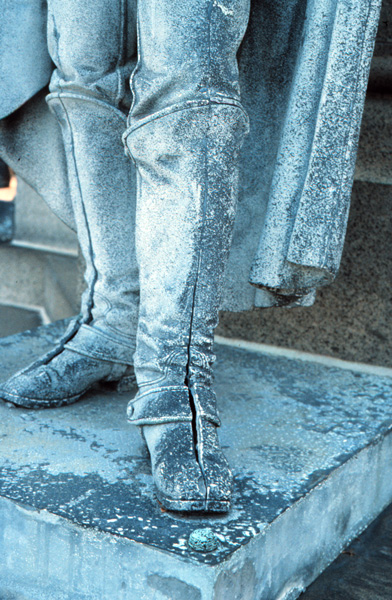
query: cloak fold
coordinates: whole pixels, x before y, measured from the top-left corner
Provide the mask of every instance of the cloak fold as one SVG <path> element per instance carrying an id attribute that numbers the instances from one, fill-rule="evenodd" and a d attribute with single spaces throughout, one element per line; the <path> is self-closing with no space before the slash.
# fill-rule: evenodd
<path id="1" fill-rule="evenodd" d="M 266 178 L 250 194 L 246 182 L 242 186 L 240 203 L 247 204 L 247 193 L 253 204 L 258 201 L 263 208 L 257 220 L 258 240 L 256 251 L 246 253 L 251 259 L 249 282 L 262 290 L 255 293 L 254 305 L 261 306 L 312 304 L 315 297 L 315 288 L 331 283 L 337 274 L 342 254 L 348 216 L 362 113 L 381 4 L 381 0 L 310 0 L 306 3 L 298 0 L 280 2 L 254 3 L 248 35 L 257 37 L 259 43 L 245 41 L 240 60 L 240 67 L 244 83 L 243 95 L 254 127 L 250 146 L 246 147 L 244 163 L 252 156 L 252 147 L 258 147 L 261 154 L 252 166 L 253 177 Z M 261 84 L 258 89 L 248 82 L 251 57 L 263 44 L 268 50 L 259 56 L 261 71 L 259 75 Z M 280 53 L 283 47 L 287 60 L 282 64 Z M 232 255 L 238 248 L 238 240 L 234 240 Z M 284 70 L 283 75 L 272 76 L 278 69 Z M 269 39 L 263 39 L 263 30 L 267 30 Z M 252 178 L 249 173 L 245 166 L 246 177 Z M 275 26 L 281 21 L 280 30 Z"/>
<path id="2" fill-rule="evenodd" d="M 48 83 L 53 67 L 47 48 L 46 36 L 47 14 L 46 0 L 0 0 L 0 12 L 1 16 L 0 27 L 0 120 L 12 113 Z"/>

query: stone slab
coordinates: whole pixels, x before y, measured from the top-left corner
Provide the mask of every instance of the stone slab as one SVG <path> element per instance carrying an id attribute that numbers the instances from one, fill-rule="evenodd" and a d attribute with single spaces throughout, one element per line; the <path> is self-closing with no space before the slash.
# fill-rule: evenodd
<path id="1" fill-rule="evenodd" d="M 34 309 L 48 309 L 50 319 L 54 313 L 57 319 L 68 317 L 76 312 L 78 307 L 80 275 L 77 256 L 58 254 L 44 247 L 25 245 L 15 239 L 10 245 L 0 245 L 0 303 L 28 306 Z M 54 307 L 54 302 L 58 303 Z"/>
<path id="2" fill-rule="evenodd" d="M 45 272 L 44 293 L 44 307 L 50 321 L 54 321 L 70 317 L 79 313 L 81 290 L 83 283 L 83 273 L 80 268 L 79 258 L 64 256 L 53 254 L 48 254 L 46 258 L 47 267 Z"/>
<path id="3" fill-rule="evenodd" d="M 372 67 L 371 69 L 368 87 L 369 91 L 373 93 L 386 94 L 390 95 L 392 92 L 392 43 L 390 43 L 386 49 L 385 47 L 385 52 L 379 56 L 374 56 L 372 60 Z"/>
<path id="4" fill-rule="evenodd" d="M 28 411 L 0 405 L 0 556 L 0 590 L 30 599 L 107 600 L 294 600 L 344 548 L 361 531 L 392 501 L 392 379 L 386 370 L 384 375 L 299 359 L 248 350 L 227 345 L 218 345 L 216 386 L 223 423 L 220 439 L 235 473 L 234 506 L 228 515 L 216 517 L 178 515 L 162 511 L 155 498 L 148 460 L 138 431 L 125 422 L 125 407 L 131 394 L 119 395 L 108 388 L 95 390 L 74 406 L 48 411 Z M 58 324 L 0 341 L 0 379 L 4 379 L 50 345 L 62 329 Z M 193 529 L 210 526 L 221 541 L 217 550 L 206 555 L 192 551 L 186 543 Z"/>
<path id="5" fill-rule="evenodd" d="M 51 210 L 44 201 L 30 186 L 21 179 L 18 181 L 17 196 L 15 202 L 16 208 L 15 213 L 15 239 L 21 241 L 48 247 L 59 252 L 63 251 L 73 253 L 76 257 L 78 250 L 78 244 L 76 234 L 59 219 Z"/>
<path id="6" fill-rule="evenodd" d="M 308 589 L 304 594 L 300 596 L 300 600 L 390 600 L 392 596 L 392 506 L 390 506 L 373 522 L 365 532 L 352 542 L 349 546 Z"/>
<path id="7" fill-rule="evenodd" d="M 367 96 L 362 122 L 355 172 L 355 180 L 388 185 L 392 184 L 391 164 L 392 160 L 392 93 L 374 93 Z M 392 60 L 387 61 L 386 57 L 379 57 L 378 61 L 379 67 L 379 78 L 386 77 L 385 70 L 389 67 L 389 77 L 392 70 Z"/>
<path id="8" fill-rule="evenodd" d="M 43 285 L 46 266 L 45 258 L 45 254 L 42 252 L 16 246 L 13 243 L 0 246 L 0 300 L 6 304 L 19 304 L 34 307 L 43 307 L 44 292 Z"/>

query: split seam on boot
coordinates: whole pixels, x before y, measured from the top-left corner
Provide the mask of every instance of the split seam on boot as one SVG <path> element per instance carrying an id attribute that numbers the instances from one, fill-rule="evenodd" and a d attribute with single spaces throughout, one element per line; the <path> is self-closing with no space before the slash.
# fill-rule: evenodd
<path id="1" fill-rule="evenodd" d="M 189 137 L 191 132 L 184 132 L 184 144 L 188 136 L 189 148 L 181 145 L 181 138 L 177 141 L 179 145 L 178 156 L 183 152 L 189 156 L 195 155 L 195 160 L 200 160 L 199 168 L 204 175 L 204 180 L 194 182 L 203 189 L 201 217 L 196 234 L 197 241 L 193 242 L 197 253 L 186 284 L 190 298 L 189 327 L 188 341 L 183 351 L 186 356 L 186 372 L 181 399 L 187 406 L 186 414 L 169 406 L 164 413 L 160 398 L 167 392 L 171 402 L 175 403 L 176 397 L 169 391 L 170 385 L 157 388 L 154 380 L 143 382 L 144 387 L 150 386 L 150 392 L 142 391 L 130 405 L 128 416 L 130 421 L 138 425 L 153 425 L 181 421 L 192 423 L 194 452 L 205 484 L 205 509 L 219 503 L 216 497 L 210 501 L 210 489 L 217 486 L 216 472 L 205 464 L 205 441 L 209 444 L 208 452 L 214 447 L 218 450 L 216 434 L 212 435 L 211 426 L 214 430 L 221 423 L 217 414 L 215 395 L 208 385 L 199 389 L 192 370 L 192 358 L 197 356 L 196 365 L 207 371 L 207 378 L 209 377 L 213 360 L 212 349 L 213 335 L 209 341 L 210 331 L 206 337 L 201 330 L 199 344 L 194 339 L 194 321 L 203 251 L 203 240 L 205 232 L 207 211 L 212 208 L 208 204 L 214 200 L 211 196 L 213 190 L 216 195 L 216 173 L 214 183 L 210 186 L 210 160 L 217 160 L 218 166 L 222 165 L 227 149 L 236 153 L 240 147 L 243 136 L 248 128 L 248 119 L 244 110 L 238 101 L 224 102 L 220 97 L 218 101 L 202 100 L 183 103 L 164 110 L 138 122 L 127 130 L 123 137 L 124 143 L 128 145 L 128 152 L 138 165 L 138 160 L 151 172 L 160 159 L 159 153 L 148 162 L 148 157 L 143 156 L 143 136 L 134 142 L 134 135 L 138 136 L 139 130 L 157 121 L 171 116 L 177 112 L 194 112 L 196 118 L 190 117 L 190 121 L 195 128 L 199 120 L 199 135 L 196 134 L 194 145 Z M 195 348 L 200 344 L 207 343 L 209 355 Z M 231 182 L 228 182 L 223 198 L 232 196 Z M 175 147 L 171 148 L 169 143 L 168 159 L 172 155 L 177 158 Z M 228 109 L 225 114 L 217 115 L 218 121 L 214 118 L 221 109 Z M 158 361 L 165 376 L 165 361 Z M 157 130 L 165 136 L 165 124 Z M 226 207 L 212 205 L 215 209 L 225 211 Z M 221 134 L 221 139 L 217 140 L 213 137 L 214 133 Z M 234 212 L 231 203 L 227 205 L 228 212 Z M 224 222 L 227 228 L 226 220 L 233 217 L 225 215 Z M 218 250 L 223 256 L 227 250 Z M 143 363 L 138 368 L 143 372 Z M 221 284 L 216 283 L 218 291 Z M 215 130 L 211 132 L 211 123 Z M 179 125 L 174 121 L 174 127 Z M 217 142 L 221 144 L 220 151 Z M 196 344 L 194 350 L 191 344 Z M 163 143 L 163 157 L 165 152 Z M 136 148 L 136 155 L 132 152 Z M 216 151 L 211 153 L 211 148 Z"/>
<path id="2" fill-rule="evenodd" d="M 196 298 L 199 282 L 203 251 L 203 245 L 202 243 L 205 231 L 208 206 L 209 200 L 211 203 L 210 168 L 211 152 L 210 145 L 215 143 L 215 140 L 211 140 L 210 123 L 209 121 L 205 138 L 205 156 L 204 154 L 205 165 L 204 196 L 202 206 L 202 222 L 200 226 L 196 278 L 195 276 L 191 313 L 191 318 L 189 335 L 186 383 L 189 391 L 189 399 L 193 416 L 192 424 L 195 444 L 196 457 L 202 473 L 206 489 L 206 508 L 208 508 L 211 483 L 209 475 L 207 471 L 204 459 L 203 418 L 211 421 L 207 416 L 208 410 L 203 409 L 203 404 L 209 400 L 216 410 L 216 395 L 209 389 L 203 389 L 201 395 L 197 388 L 196 381 L 192 382 L 191 364 L 192 366 L 192 348 L 194 332 L 194 322 Z M 241 110 L 242 116 L 245 116 L 247 126 L 249 126 L 248 118 L 241 104 L 236 101 L 230 103 L 209 101 L 208 106 L 208 110 L 210 114 L 214 105 L 215 107 L 225 105 L 233 106 L 236 110 Z M 208 363 L 208 358 L 205 353 L 196 351 L 202 361 L 205 368 Z M 220 420 L 217 414 L 217 421 L 212 423 L 216 426 L 220 426 Z M 213 344 L 213 338 L 210 343 Z M 212 348 L 210 350 L 212 356 Z"/>

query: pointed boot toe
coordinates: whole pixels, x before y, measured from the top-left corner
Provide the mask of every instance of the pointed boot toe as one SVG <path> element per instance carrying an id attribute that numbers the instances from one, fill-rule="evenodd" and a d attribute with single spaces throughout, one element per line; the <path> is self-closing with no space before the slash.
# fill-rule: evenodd
<path id="1" fill-rule="evenodd" d="M 221 449 L 217 432 L 215 425 L 209 421 L 202 419 L 198 432 L 198 451 L 200 464 L 202 465 L 206 488 L 206 497 L 205 510 L 209 512 L 225 512 L 229 510 L 233 484 L 233 476 L 227 460 Z"/>
<path id="2" fill-rule="evenodd" d="M 92 326 L 82 325 L 74 336 L 66 344 L 58 346 L 57 350 L 50 353 L 16 374 L 0 386 L 0 398 L 17 406 L 27 408 L 53 408 L 74 403 L 96 384 L 107 381 L 115 381 L 120 387 L 122 382 L 130 380 L 133 369 L 131 365 L 133 348 L 125 346 L 108 338 L 100 331 L 94 330 Z"/>
<path id="3" fill-rule="evenodd" d="M 158 499 L 165 508 L 173 511 L 196 512 L 227 512 L 230 507 L 231 492 L 233 481 L 232 473 L 220 448 L 214 424 L 206 422 L 204 428 L 204 440 L 195 444 L 193 428 L 191 423 L 172 423 L 143 427 L 143 432 L 150 453 L 152 465 L 152 471 Z M 208 435 L 209 440 L 205 442 Z"/>
<path id="4" fill-rule="evenodd" d="M 53 406 L 60 404 L 61 397 L 57 397 L 59 392 L 56 377 L 53 377 L 49 369 L 40 364 L 36 366 L 34 365 L 26 369 L 17 373 L 0 387 L 0 398 L 17 406 L 28 408 L 42 408 L 48 405 Z M 56 390 L 55 394 L 52 393 Z"/>
<path id="5" fill-rule="evenodd" d="M 73 403 L 84 394 L 98 381 L 110 372 L 110 364 L 105 365 L 101 362 L 78 355 L 68 350 L 64 350 L 47 364 L 33 365 L 15 375 L 0 388 L 0 398 L 21 407 L 28 408 L 52 408 Z"/>
<path id="6" fill-rule="evenodd" d="M 225 512 L 229 511 L 232 482 L 232 476 L 226 460 L 219 445 L 216 428 L 219 421 L 214 404 L 215 395 L 196 393 L 192 394 L 198 399 L 203 395 L 204 403 L 203 412 L 197 404 L 194 414 L 191 403 L 189 389 L 183 386 L 153 389 L 146 393 L 138 394 L 128 407 L 128 417 L 131 422 L 142 427 L 142 433 L 150 454 L 153 478 L 158 499 L 167 510 L 190 512 Z"/>
<path id="7" fill-rule="evenodd" d="M 193 441 L 192 425 L 188 422 L 177 422 L 146 426 L 143 427 L 143 436 L 145 440 L 150 454 L 153 478 L 155 485 L 157 498 L 165 508 L 175 511 L 204 511 L 206 492 L 203 475 L 196 458 Z"/>

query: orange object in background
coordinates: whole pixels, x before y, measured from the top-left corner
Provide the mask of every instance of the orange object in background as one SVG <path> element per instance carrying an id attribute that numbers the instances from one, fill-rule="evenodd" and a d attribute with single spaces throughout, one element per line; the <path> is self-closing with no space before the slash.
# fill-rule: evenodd
<path id="1" fill-rule="evenodd" d="M 5 188 L 0 188 L 0 201 L 10 201 L 14 200 L 16 193 L 17 185 L 17 181 L 15 176 L 12 176 L 10 182 L 9 187 Z"/>

